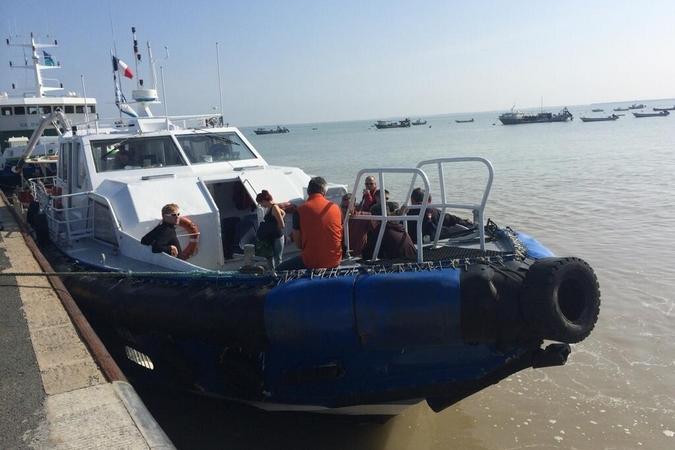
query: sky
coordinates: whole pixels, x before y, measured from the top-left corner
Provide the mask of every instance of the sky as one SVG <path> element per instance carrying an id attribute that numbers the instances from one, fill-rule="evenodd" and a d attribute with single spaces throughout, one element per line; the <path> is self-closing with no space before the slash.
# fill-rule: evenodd
<path id="1" fill-rule="evenodd" d="M 563 106 L 601 102 L 675 97 L 675 2 L 671 0 L 642 2 L 617 0 L 609 1 L 434 1 L 310 1 L 100 0 L 92 1 L 0 0 L 0 30 L 3 36 L 31 33 L 58 38 L 60 46 L 50 51 L 63 67 L 55 74 L 68 89 L 82 93 L 81 78 L 83 74 L 87 95 L 96 97 L 103 115 L 114 116 L 110 52 L 115 42 L 119 58 L 134 66 L 130 28 L 135 25 L 142 48 L 148 40 L 164 72 L 166 105 L 170 115 L 216 113 L 220 106 L 216 52 L 218 41 L 224 121 L 242 126 L 426 116 L 446 113 L 509 110 L 513 104 L 521 108 L 543 105 Z M 8 61 L 23 62 L 22 49 L 0 46 L 0 91 L 33 84 L 30 72 L 9 68 Z M 141 77 L 150 80 L 146 62 L 140 68 Z M 124 90 L 129 94 L 135 83 L 125 80 Z"/>

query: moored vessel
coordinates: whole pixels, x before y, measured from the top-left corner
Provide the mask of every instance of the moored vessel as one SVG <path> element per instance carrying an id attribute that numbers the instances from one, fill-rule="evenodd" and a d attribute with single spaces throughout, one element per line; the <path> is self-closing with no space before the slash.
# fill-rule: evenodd
<path id="1" fill-rule="evenodd" d="M 567 108 L 563 108 L 559 113 L 541 112 L 534 114 L 527 114 L 520 111 L 517 111 L 512 108 L 510 112 L 500 115 L 499 120 L 505 125 L 533 123 L 564 122 L 569 120 L 573 120 L 573 116 Z"/>
<path id="2" fill-rule="evenodd" d="M 278 134 L 284 134 L 289 132 L 289 129 L 285 127 L 278 126 L 275 128 L 258 128 L 253 131 L 257 135 Z"/>
<path id="3" fill-rule="evenodd" d="M 605 117 L 581 117 L 582 122 L 590 122 L 609 121 L 613 121 L 618 120 L 619 116 L 615 114 Z"/>
<path id="4" fill-rule="evenodd" d="M 665 117 L 669 116 L 670 112 L 667 110 L 662 110 L 664 111 L 660 111 L 651 113 L 643 113 L 633 112 L 634 117 L 637 118 L 659 117 Z"/>
<path id="5" fill-rule="evenodd" d="M 399 121 L 378 121 L 373 125 L 378 129 L 402 128 L 407 128 L 411 126 L 411 121 L 407 118 Z"/>

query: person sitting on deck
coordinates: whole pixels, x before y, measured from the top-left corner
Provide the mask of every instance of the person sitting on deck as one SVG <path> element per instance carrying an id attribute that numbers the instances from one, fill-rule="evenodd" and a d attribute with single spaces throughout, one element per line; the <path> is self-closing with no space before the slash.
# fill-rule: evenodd
<path id="1" fill-rule="evenodd" d="M 331 202 L 325 198 L 327 182 L 321 177 L 315 177 L 310 180 L 307 188 L 308 198 L 303 204 L 299 206 L 293 216 L 292 240 L 301 251 L 301 254 L 282 263 L 276 270 L 284 270 L 330 268 L 338 267 L 341 262 L 343 231 L 340 207 L 336 204 Z"/>
<path id="2" fill-rule="evenodd" d="M 388 210 L 395 211 L 399 210 L 399 205 L 397 202 L 393 202 L 389 201 L 390 196 L 390 192 L 389 191 L 385 189 L 385 202 L 386 200 Z M 369 211 L 376 205 L 380 204 L 380 189 L 377 189 L 374 193 L 374 202 Z"/>
<path id="3" fill-rule="evenodd" d="M 180 215 L 178 205 L 172 203 L 164 206 L 161 211 L 162 215 L 162 222 L 144 236 L 141 240 L 141 244 L 152 246 L 152 253 L 166 253 L 176 258 L 181 253 L 181 247 L 176 234 L 176 226 L 180 221 Z"/>
<path id="4" fill-rule="evenodd" d="M 365 189 L 363 190 L 363 194 L 362 199 L 357 209 L 360 211 L 369 211 L 372 205 L 376 203 L 376 200 L 374 196 L 377 189 L 377 185 L 374 176 L 367 176 L 365 179 Z"/>
<path id="5" fill-rule="evenodd" d="M 377 257 L 379 259 L 400 259 L 415 260 L 417 256 L 417 250 L 412 240 L 400 223 L 388 221 L 385 226 L 383 237 Z M 367 241 L 362 251 L 362 259 L 372 259 L 382 223 L 378 221 L 372 221 L 372 229 L 368 232 Z M 371 208 L 371 215 L 380 215 L 382 211 L 381 205 L 378 203 Z M 388 207 L 388 215 L 392 215 L 394 210 Z"/>
<path id="6" fill-rule="evenodd" d="M 440 239 L 446 238 L 459 231 L 473 228 L 474 224 L 469 220 L 465 219 L 446 213 L 440 226 L 442 227 Z M 428 235 L 429 239 L 434 239 L 437 228 L 440 222 L 441 210 L 434 208 L 427 208 L 422 223 L 422 236 L 424 240 Z M 418 187 L 413 190 L 410 197 L 411 205 L 407 209 L 407 214 L 412 215 L 417 214 L 424 200 L 424 190 Z M 417 225 L 416 221 L 408 220 L 408 232 L 414 243 L 417 243 Z M 431 195 L 429 194 L 428 201 L 431 202 Z"/>

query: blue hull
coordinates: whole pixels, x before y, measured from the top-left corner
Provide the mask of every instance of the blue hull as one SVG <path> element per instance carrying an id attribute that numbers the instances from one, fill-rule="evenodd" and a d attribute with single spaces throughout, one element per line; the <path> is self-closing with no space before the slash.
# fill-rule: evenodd
<path id="1" fill-rule="evenodd" d="M 540 348 L 544 339 L 567 341 L 566 334 L 548 335 L 548 328 L 536 325 L 539 319 L 522 315 L 527 279 L 535 260 L 551 256 L 551 251 L 529 236 L 518 234 L 525 255 L 491 260 L 479 259 L 394 270 L 367 270 L 349 271 L 325 277 L 307 276 L 290 280 L 242 275 L 192 278 L 179 275 L 170 279 L 146 279 L 67 277 L 66 284 L 101 334 L 109 349 L 134 377 L 181 386 L 186 389 L 275 409 L 323 410 L 387 404 L 402 404 L 424 398 L 434 410 L 440 410 L 522 369 L 564 364 L 570 347 L 565 343 Z M 597 317 L 599 297 L 589 300 L 590 322 L 585 325 L 576 312 L 565 306 L 564 310 L 585 326 L 582 335 L 569 335 L 569 342 L 576 342 L 589 334 Z M 539 300 L 526 300 L 536 306 Z"/>

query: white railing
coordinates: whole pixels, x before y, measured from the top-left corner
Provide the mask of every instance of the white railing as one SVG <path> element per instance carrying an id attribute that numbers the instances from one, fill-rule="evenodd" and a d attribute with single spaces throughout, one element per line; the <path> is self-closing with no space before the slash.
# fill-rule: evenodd
<path id="1" fill-rule="evenodd" d="M 109 215 L 106 219 L 112 219 L 113 230 L 121 230 L 120 223 L 108 198 L 92 191 L 88 191 L 69 194 L 61 194 L 55 195 L 48 191 L 49 186 L 53 184 L 55 177 L 29 179 L 31 192 L 45 214 L 47 218 L 50 236 L 53 241 L 67 245 L 77 239 L 96 236 L 96 212 L 95 203 L 101 204 L 106 208 Z M 71 206 L 72 199 L 85 197 L 87 202 L 79 206 Z"/>
<path id="2" fill-rule="evenodd" d="M 385 190 L 386 190 L 384 174 L 413 174 L 413 184 L 418 176 L 421 178 L 425 188 L 425 192 L 429 192 L 429 181 L 427 176 L 424 171 L 418 168 L 374 168 L 370 169 L 363 169 L 358 172 L 354 185 L 347 215 L 346 213 L 343 225 L 345 243 L 348 258 L 350 249 L 349 236 L 349 220 L 367 220 L 380 222 L 380 228 L 373 254 L 372 259 L 377 261 L 387 222 L 396 221 L 404 221 L 413 220 L 417 222 L 417 260 L 419 263 L 423 262 L 423 254 L 422 223 L 426 209 L 428 205 L 428 197 L 424 199 L 420 209 L 416 215 L 407 215 L 409 214 L 389 216 L 388 211 Z M 353 215 L 349 212 L 354 211 L 357 192 L 361 183 L 361 179 L 366 175 L 377 175 L 380 196 L 379 202 L 382 206 L 380 215 L 361 215 L 355 214 Z"/>
<path id="3" fill-rule="evenodd" d="M 422 211 L 426 210 L 426 207 L 433 208 L 441 208 L 441 214 L 437 225 L 433 243 L 435 248 L 438 244 L 443 222 L 447 209 L 462 209 L 471 210 L 473 214 L 473 219 L 478 229 L 481 250 L 485 250 L 484 211 L 492 184 L 494 175 L 494 170 L 492 165 L 487 159 L 479 157 L 454 157 L 450 158 L 441 158 L 422 161 L 417 164 L 417 169 L 421 170 L 423 167 L 434 165 L 437 167 L 440 187 L 441 203 L 430 203 L 425 206 L 420 205 Z M 448 163 L 458 163 L 461 162 L 478 162 L 484 164 L 488 170 L 488 178 L 479 204 L 449 203 L 445 183 L 444 165 Z M 408 202 L 413 191 L 416 179 L 416 175 L 414 175 L 405 201 Z M 429 194 L 429 190 L 426 188 L 424 202 L 428 202 Z"/>

